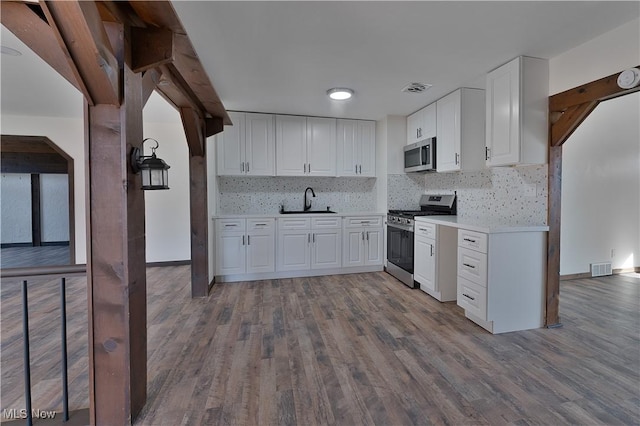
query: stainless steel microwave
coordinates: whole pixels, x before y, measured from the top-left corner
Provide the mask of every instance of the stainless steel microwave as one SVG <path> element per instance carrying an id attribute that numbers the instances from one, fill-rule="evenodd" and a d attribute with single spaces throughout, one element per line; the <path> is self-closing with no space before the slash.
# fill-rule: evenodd
<path id="1" fill-rule="evenodd" d="M 426 139 L 404 147 L 404 171 L 407 172 L 432 171 L 436 169 L 435 161 L 436 137 Z"/>

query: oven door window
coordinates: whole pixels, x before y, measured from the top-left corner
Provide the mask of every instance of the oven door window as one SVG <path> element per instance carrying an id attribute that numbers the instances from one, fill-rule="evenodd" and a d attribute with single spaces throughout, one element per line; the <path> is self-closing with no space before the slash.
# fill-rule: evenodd
<path id="1" fill-rule="evenodd" d="M 405 168 L 415 167 L 420 166 L 424 164 L 423 162 L 424 154 L 423 155 L 424 150 L 419 147 L 404 152 L 404 160 Z"/>
<path id="2" fill-rule="evenodd" d="M 388 225 L 387 230 L 387 260 L 397 266 L 410 273 L 413 273 L 414 267 L 414 260 L 413 256 L 414 246 L 414 232 L 399 229 Z"/>

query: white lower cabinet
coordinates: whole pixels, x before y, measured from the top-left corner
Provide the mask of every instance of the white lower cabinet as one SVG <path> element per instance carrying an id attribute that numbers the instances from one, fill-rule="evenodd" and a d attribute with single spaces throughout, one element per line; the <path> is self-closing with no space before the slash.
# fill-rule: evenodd
<path id="1" fill-rule="evenodd" d="M 457 304 L 465 310 L 465 316 L 492 333 L 501 333 L 542 327 L 544 323 L 544 289 L 546 274 L 546 232 L 508 232 L 484 233 L 460 229 L 458 235 L 457 296 Z"/>
<path id="2" fill-rule="evenodd" d="M 451 301 L 456 300 L 456 258 L 457 230 L 453 228 L 419 221 L 417 218 L 415 224 L 414 249 L 414 281 L 418 282 L 421 290 L 440 301 Z"/>
<path id="3" fill-rule="evenodd" d="M 376 265 L 382 265 L 383 259 L 383 240 L 382 217 L 364 217 L 351 217 L 345 218 L 343 233 L 343 245 L 344 249 L 343 264 L 344 267 L 352 267 Z"/>
<path id="4" fill-rule="evenodd" d="M 264 219 L 216 219 L 216 276 L 230 275 L 273 272 L 275 268 L 275 220 L 270 218 Z"/>
<path id="5" fill-rule="evenodd" d="M 312 217 L 278 218 L 278 240 L 277 245 L 278 271 L 296 271 L 316 269 L 341 268 L 341 217 Z"/>

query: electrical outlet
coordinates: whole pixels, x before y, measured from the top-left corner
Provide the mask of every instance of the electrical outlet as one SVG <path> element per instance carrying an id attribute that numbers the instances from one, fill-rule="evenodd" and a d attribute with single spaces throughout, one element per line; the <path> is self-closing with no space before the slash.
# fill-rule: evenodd
<path id="1" fill-rule="evenodd" d="M 537 193 L 537 191 L 536 184 L 526 184 L 523 186 L 523 190 L 524 196 L 529 197 L 536 197 Z"/>

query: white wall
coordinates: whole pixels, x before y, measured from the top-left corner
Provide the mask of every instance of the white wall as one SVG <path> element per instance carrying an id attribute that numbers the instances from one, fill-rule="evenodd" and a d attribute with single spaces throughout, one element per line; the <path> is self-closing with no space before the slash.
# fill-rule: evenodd
<path id="1" fill-rule="evenodd" d="M 564 275 L 587 272 L 591 262 L 612 261 L 614 269 L 640 266 L 640 132 L 638 121 L 640 114 L 640 95 L 637 93 L 601 103 L 569 139 L 563 147 L 563 176 L 561 230 L 561 260 L 560 273 Z M 558 56 L 550 60 L 550 94 L 558 93 L 640 64 L 640 20 L 635 20 Z M 615 256 L 611 258 L 611 249 L 615 249 Z"/>
<path id="2" fill-rule="evenodd" d="M 69 176 L 66 174 L 40 174 L 41 232 L 42 242 L 64 242 L 69 241 L 69 195 L 68 188 Z"/>
<path id="3" fill-rule="evenodd" d="M 31 174 L 7 173 L 9 174 L 2 174 L 0 179 L 1 241 L 4 244 L 17 243 L 32 243 L 31 188 Z"/>

